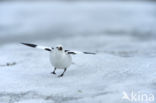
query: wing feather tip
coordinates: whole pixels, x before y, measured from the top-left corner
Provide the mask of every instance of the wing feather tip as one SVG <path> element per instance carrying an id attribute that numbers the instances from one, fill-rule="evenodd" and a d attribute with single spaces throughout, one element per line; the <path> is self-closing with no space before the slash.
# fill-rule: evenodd
<path id="1" fill-rule="evenodd" d="M 96 53 L 88 52 L 82 52 L 85 54 L 89 54 L 96 55 Z"/>
<path id="2" fill-rule="evenodd" d="M 21 42 L 21 44 L 32 47 L 34 47 L 34 48 L 38 46 L 36 44 L 24 43 Z"/>

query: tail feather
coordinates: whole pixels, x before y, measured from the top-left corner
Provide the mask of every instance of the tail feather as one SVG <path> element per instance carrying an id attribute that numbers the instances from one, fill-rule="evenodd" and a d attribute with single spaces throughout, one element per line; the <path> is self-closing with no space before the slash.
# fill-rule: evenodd
<path id="1" fill-rule="evenodd" d="M 41 49 L 48 51 L 51 51 L 51 48 L 43 46 L 35 45 L 37 44 L 25 43 L 21 43 L 21 44 L 31 47 Z"/>

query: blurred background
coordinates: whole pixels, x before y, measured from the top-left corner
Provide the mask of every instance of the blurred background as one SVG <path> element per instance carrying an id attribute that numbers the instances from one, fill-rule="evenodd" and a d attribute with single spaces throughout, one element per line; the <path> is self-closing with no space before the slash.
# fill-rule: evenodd
<path id="1" fill-rule="evenodd" d="M 10 43 L 26 42 L 46 44 L 47 45 L 52 46 L 55 44 L 62 44 L 66 46 L 66 47 L 84 49 L 86 48 L 98 51 L 122 55 L 130 54 L 126 56 L 130 56 L 133 55 L 139 51 L 144 52 L 143 48 L 155 50 L 151 47 L 155 42 L 156 36 L 156 4 L 155 0 L 1 0 L 0 5 L 0 45 L 4 45 Z M 145 45 L 147 41 L 149 44 Z M 124 53 L 118 53 L 122 51 Z"/>
<path id="2" fill-rule="evenodd" d="M 156 35 L 156 4 L 155 0 L 1 0 L 0 5 L 0 45 L 4 45 L 9 43 L 28 42 L 34 43 L 37 42 L 43 42 L 40 44 L 44 44 L 52 46 L 59 43 L 71 48 L 76 48 L 85 49 L 87 46 L 87 49 L 93 49 L 97 51 L 112 53 L 115 53 L 118 48 L 122 49 L 126 49 L 128 53 L 133 53 L 140 50 L 139 47 L 144 45 L 150 49 L 149 46 L 153 46 L 151 44 L 147 45 L 146 44 L 142 45 L 141 44 L 148 41 L 153 44 L 153 40 L 155 43 Z"/>
<path id="3" fill-rule="evenodd" d="M 27 0 L 1 0 L 0 5 L 0 44 L 2 45 L 8 43 L 23 41 L 27 41 L 31 42 L 36 41 L 52 41 L 59 38 L 63 39 L 80 36 L 87 38 L 93 36 L 97 36 L 105 35 L 113 37 L 114 36 L 130 36 L 133 38 L 141 40 L 148 40 L 155 39 L 155 35 L 156 31 L 155 29 L 156 25 L 156 3 L 152 0 L 110 0 L 112 1 L 106 0 L 90 0 L 92 1 L 86 0 L 61 0 L 57 1 L 49 0 Z"/>

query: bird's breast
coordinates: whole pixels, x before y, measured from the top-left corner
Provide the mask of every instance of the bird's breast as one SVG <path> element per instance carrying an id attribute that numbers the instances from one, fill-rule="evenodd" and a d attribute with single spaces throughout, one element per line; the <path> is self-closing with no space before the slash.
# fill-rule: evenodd
<path id="1" fill-rule="evenodd" d="M 54 53 L 56 54 L 51 54 L 50 56 L 50 60 L 53 66 L 57 68 L 65 68 L 69 67 L 72 62 L 72 59 L 70 55 L 68 55 L 61 53 L 63 54 L 59 53 Z"/>

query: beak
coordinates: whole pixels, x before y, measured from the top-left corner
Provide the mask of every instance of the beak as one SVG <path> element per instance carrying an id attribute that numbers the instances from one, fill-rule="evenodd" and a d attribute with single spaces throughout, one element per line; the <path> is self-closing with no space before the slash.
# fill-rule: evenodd
<path id="1" fill-rule="evenodd" d="M 62 51 L 63 48 L 61 47 L 57 47 L 58 50 Z"/>

